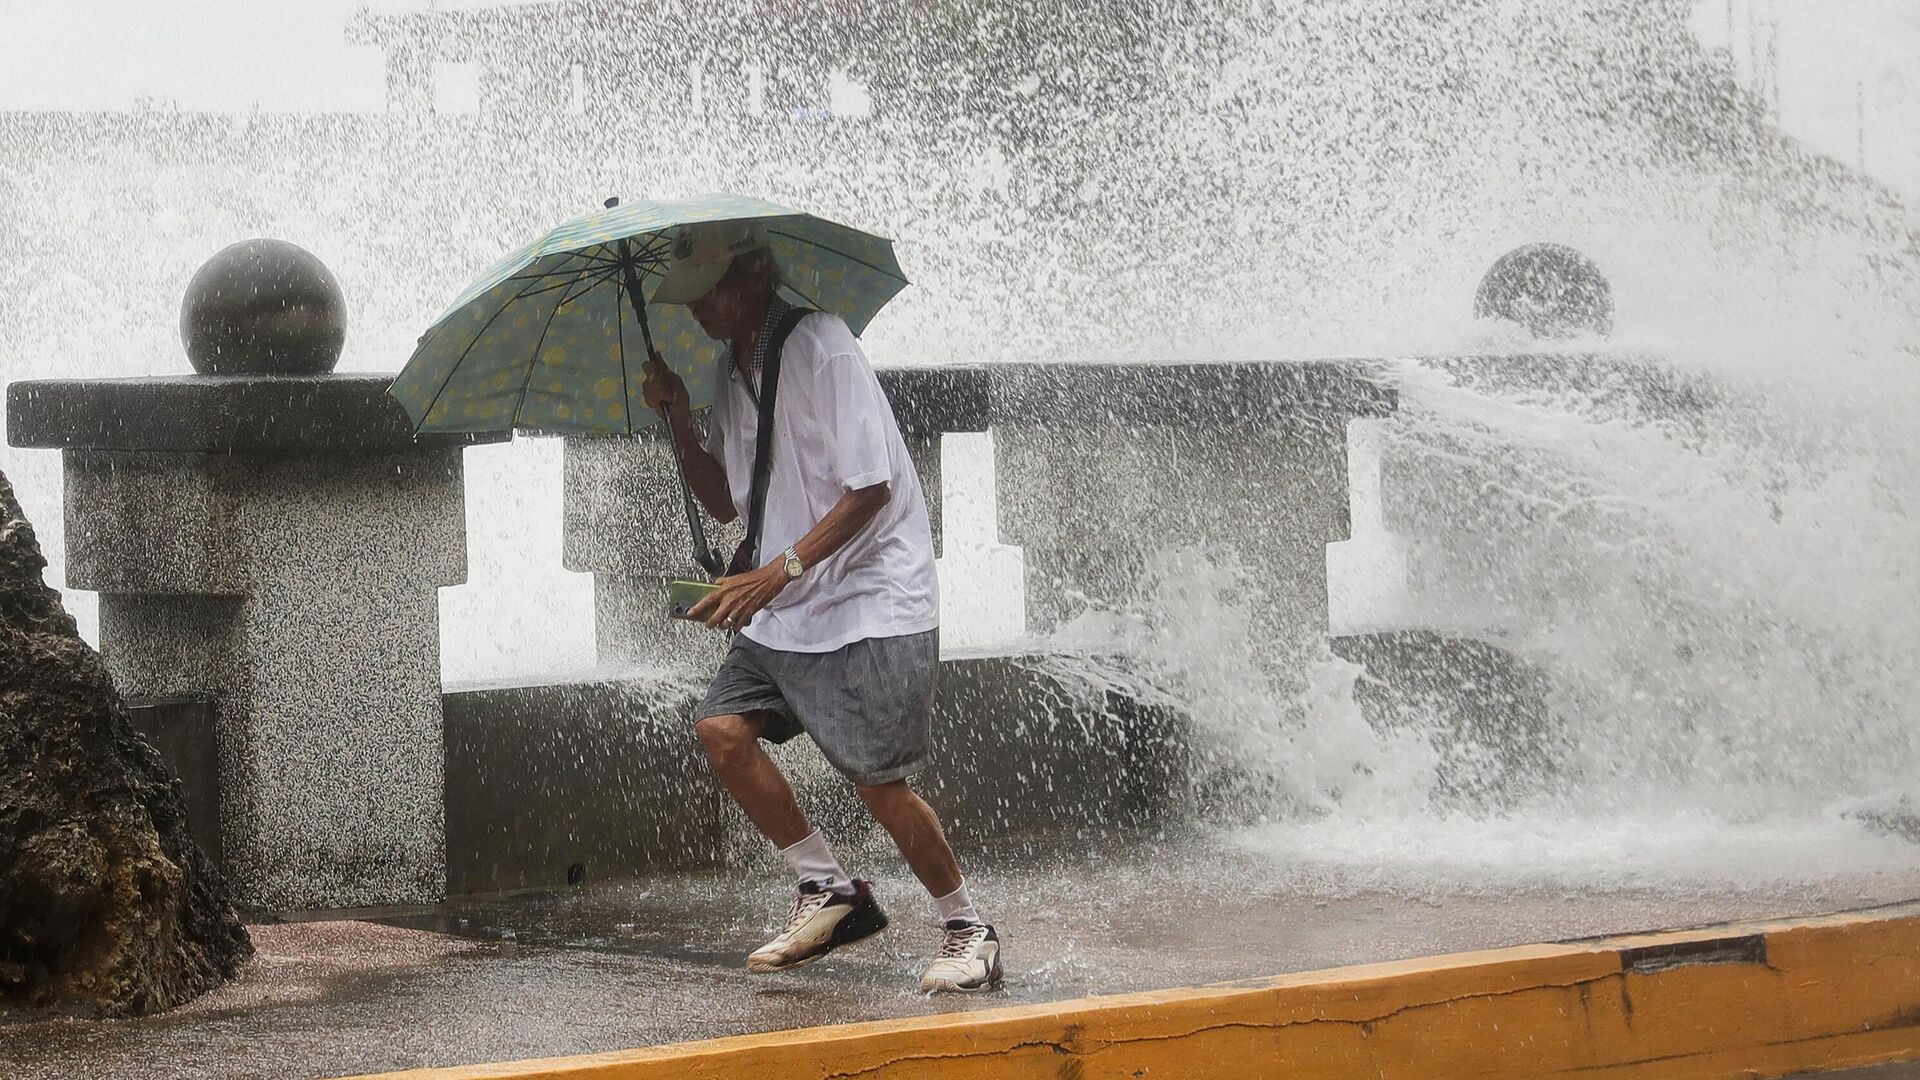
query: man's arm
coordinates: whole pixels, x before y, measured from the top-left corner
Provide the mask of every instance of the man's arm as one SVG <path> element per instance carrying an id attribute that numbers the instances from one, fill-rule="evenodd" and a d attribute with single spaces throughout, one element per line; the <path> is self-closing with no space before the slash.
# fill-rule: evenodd
<path id="1" fill-rule="evenodd" d="M 717 589 L 697 603 L 688 613 L 691 618 L 705 622 L 710 627 L 729 629 L 745 625 L 755 614 L 773 600 L 791 580 L 784 569 L 782 551 L 760 568 L 717 580 Z M 811 568 L 828 559 L 869 526 L 891 497 L 890 485 L 884 482 L 844 492 L 833 507 L 793 546 L 803 565 Z"/>
<path id="2" fill-rule="evenodd" d="M 679 447 L 689 485 L 710 516 L 722 523 L 732 522 L 738 516 L 732 500 L 724 465 L 705 449 L 693 428 L 689 410 L 683 404 L 675 403 L 679 406 L 669 410 L 671 435 Z"/>
<path id="3" fill-rule="evenodd" d="M 863 488 L 844 492 L 834 506 L 793 547 L 804 567 L 814 567 L 827 560 L 867 527 L 891 499 L 890 484 L 883 482 Z M 780 563 L 780 554 L 776 554 L 773 565 Z"/>
<path id="4" fill-rule="evenodd" d="M 732 502 L 724 465 L 705 449 L 693 428 L 686 389 L 681 377 L 669 369 L 656 353 L 648 362 L 643 391 L 647 406 L 666 417 L 669 433 L 679 449 L 689 486 L 710 515 L 722 523 L 732 522 L 738 516 Z"/>

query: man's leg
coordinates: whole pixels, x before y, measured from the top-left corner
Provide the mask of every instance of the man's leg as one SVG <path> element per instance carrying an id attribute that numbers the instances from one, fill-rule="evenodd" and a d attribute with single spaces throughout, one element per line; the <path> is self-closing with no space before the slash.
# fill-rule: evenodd
<path id="1" fill-rule="evenodd" d="M 813 832 L 797 805 L 791 786 L 758 742 L 763 722 L 758 716 L 722 715 L 702 719 L 694 726 L 721 781 L 752 822 L 777 848 L 786 849 L 807 838 Z"/>
<path id="2" fill-rule="evenodd" d="M 761 973 L 785 970 L 817 959 L 837 947 L 869 937 L 888 925 L 865 882 L 852 881 L 835 859 L 822 836 L 810 827 L 798 807 L 789 784 L 758 741 L 764 722 L 759 716 L 729 714 L 703 718 L 695 728 L 722 782 L 756 827 L 776 846 L 800 880 L 800 891 L 780 934 L 747 957 L 748 970 Z"/>
<path id="3" fill-rule="evenodd" d="M 962 875 L 934 810 L 910 788 L 905 779 L 875 786 L 858 786 L 856 790 L 874 817 L 890 834 L 912 870 L 934 898 L 946 897 L 962 886 Z"/>
<path id="4" fill-rule="evenodd" d="M 981 919 L 972 902 L 954 856 L 934 811 L 903 781 L 856 788 L 875 818 L 889 831 L 906 860 L 940 909 L 945 935 L 938 955 L 922 976 L 921 989 L 928 992 L 951 991 L 970 992 L 995 989 L 1001 983 L 1000 942 L 996 930 Z"/>

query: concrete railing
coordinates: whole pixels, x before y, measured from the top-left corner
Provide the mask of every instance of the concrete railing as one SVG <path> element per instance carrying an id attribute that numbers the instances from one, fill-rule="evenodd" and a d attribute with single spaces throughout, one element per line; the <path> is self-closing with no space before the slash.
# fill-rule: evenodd
<path id="1" fill-rule="evenodd" d="M 1345 538 L 1347 526 L 1346 422 L 1356 417 L 1385 415 L 1394 409 L 1393 391 L 1363 377 L 1358 364 L 1330 363 L 1014 364 L 978 367 L 882 369 L 879 373 L 913 457 L 940 537 L 940 438 L 944 433 L 992 431 L 996 441 L 1000 539 L 1026 548 L 1028 624 L 1047 628 L 1068 615 L 1079 597 L 1118 601 L 1150 551 L 1180 539 L 1230 552 L 1263 569 L 1257 615 L 1272 641 L 1299 643 L 1326 633 L 1325 544 Z M 566 568 L 595 573 L 599 655 L 603 661 L 712 653 L 713 636 L 662 619 L 665 579 L 688 573 L 687 533 L 669 451 L 658 438 L 616 440 L 573 438 L 566 443 Z"/>
<path id="2" fill-rule="evenodd" d="M 1354 363 L 1033 364 L 993 368 L 988 397 L 996 451 L 1000 538 L 1025 550 L 1028 627 L 1049 629 L 1087 602 L 1123 603 L 1150 551 L 1189 543 L 1232 556 L 1255 571 L 1254 627 L 1279 661 L 1327 633 L 1326 544 L 1346 538 L 1348 528 L 1346 429 L 1352 418 L 1385 415 L 1394 409 L 1393 391 L 1364 377 Z"/>
<path id="3" fill-rule="evenodd" d="M 668 693 L 640 710 L 623 683 L 441 695 L 436 590 L 466 575 L 461 447 L 486 439 L 413 436 L 378 375 L 27 381 L 7 388 L 10 443 L 64 451 L 68 586 L 101 592 L 101 649 L 123 693 L 138 697 L 204 696 L 213 702 L 222 858 L 244 904 L 256 908 L 311 909 L 433 900 L 454 888 L 556 883 L 595 850 L 615 872 L 721 856 L 725 809 L 680 725 L 692 702 Z M 1045 365 L 888 369 L 880 373 L 936 515 L 941 501 L 940 437 L 990 429 L 997 438 L 1001 538 L 1027 547 L 1029 610 L 1042 624 L 1070 615 L 1076 597 L 1118 599 L 1147 552 L 1170 541 L 1223 548 L 1264 569 L 1258 616 L 1280 655 L 1326 634 L 1325 545 L 1346 535 L 1345 423 L 1392 410 L 1392 393 L 1343 364 Z M 1150 817 L 1178 787 L 1182 720 L 1058 682 L 1011 658 L 950 661 L 943 708 L 1006 768 L 935 771 L 926 786 L 961 834 L 1075 819 Z M 662 618 L 660 582 L 692 567 L 667 448 L 645 438 L 568 441 L 565 498 L 565 563 L 596 575 L 596 630 L 602 659 L 712 656 L 719 639 Z M 658 757 L 639 785 L 698 791 L 663 804 L 640 793 L 614 746 Z M 601 792 L 600 813 L 579 815 L 528 792 Z M 578 764 L 599 732 L 607 749 L 600 766 Z"/>

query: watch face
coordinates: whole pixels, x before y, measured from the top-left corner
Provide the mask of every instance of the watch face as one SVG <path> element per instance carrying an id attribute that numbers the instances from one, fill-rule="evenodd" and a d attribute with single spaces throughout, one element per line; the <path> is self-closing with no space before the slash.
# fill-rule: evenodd
<path id="1" fill-rule="evenodd" d="M 803 567 L 796 555 L 789 553 L 784 557 L 784 568 L 789 577 L 796 578 L 801 575 Z"/>

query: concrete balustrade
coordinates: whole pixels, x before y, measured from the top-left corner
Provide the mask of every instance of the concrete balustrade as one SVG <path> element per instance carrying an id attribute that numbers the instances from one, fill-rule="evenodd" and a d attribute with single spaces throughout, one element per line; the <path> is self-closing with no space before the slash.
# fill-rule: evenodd
<path id="1" fill-rule="evenodd" d="M 101 651 L 122 693 L 137 698 L 208 694 L 215 704 L 222 860 L 242 903 L 267 909 L 342 907 L 434 900 L 445 888 L 442 733 L 437 589 L 466 578 L 462 445 L 487 440 L 468 436 L 415 438 L 381 377 L 327 375 L 298 377 L 187 376 L 151 379 L 21 382 L 7 388 L 11 445 L 63 450 L 68 586 L 99 591 Z"/>
<path id="2" fill-rule="evenodd" d="M 486 437 L 414 437 L 380 377 L 331 375 L 27 382 L 8 388 L 11 443 L 65 451 L 68 585 L 101 592 L 101 649 L 124 693 L 143 698 L 203 697 L 212 703 L 222 861 L 250 907 L 304 909 L 430 901 L 454 890 L 540 885 L 723 858 L 741 829 L 685 731 L 696 687 L 644 692 L 644 679 L 443 694 L 439 682 L 437 588 L 465 579 L 462 447 Z M 1027 547 L 1029 612 L 1046 626 L 1090 603 L 1125 602 L 1150 551 L 1189 544 L 1234 555 L 1251 568 L 1259 626 L 1277 655 L 1326 634 L 1325 544 L 1346 535 L 1346 421 L 1392 410 L 1393 394 L 1340 364 L 1033 365 L 881 370 L 940 532 L 940 436 L 991 429 L 997 438 L 1001 538 Z M 1149 820 L 1176 803 L 1185 782 L 1187 719 L 1054 674 L 1042 658 L 974 656 L 947 660 L 938 719 L 948 750 L 923 785 L 961 838 Z M 565 470 L 565 565 L 595 574 L 598 648 L 603 662 L 660 662 L 683 675 L 716 656 L 720 637 L 664 618 L 662 581 L 695 570 L 669 452 L 659 437 L 568 440 Z M 844 784 L 800 779 L 830 819 Z"/>
<path id="3" fill-rule="evenodd" d="M 1324 638 L 1327 618 L 1325 544 L 1347 538 L 1347 421 L 1392 412 L 1393 394 L 1346 363 L 1281 363 L 1145 365 L 1072 363 L 880 370 L 917 467 L 940 535 L 939 435 L 992 429 L 996 445 L 1000 540 L 1026 548 L 1028 628 L 1047 630 L 1089 605 L 1125 603 L 1149 552 L 1186 543 L 1235 556 L 1253 572 L 1259 630 L 1278 643 Z M 596 624 L 602 661 L 710 658 L 716 647 L 709 636 L 662 620 L 665 579 L 694 572 L 670 452 L 662 439 L 568 439 L 565 565 L 596 574 Z"/>

